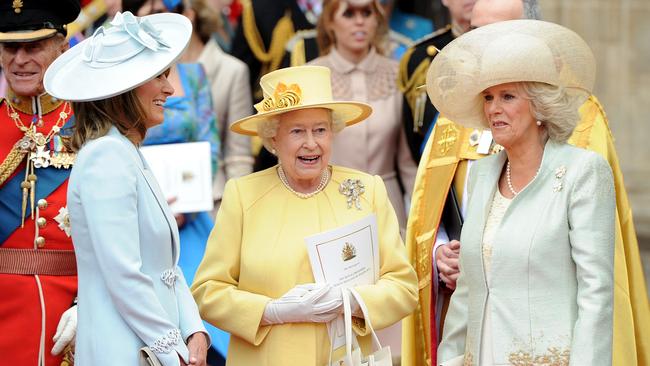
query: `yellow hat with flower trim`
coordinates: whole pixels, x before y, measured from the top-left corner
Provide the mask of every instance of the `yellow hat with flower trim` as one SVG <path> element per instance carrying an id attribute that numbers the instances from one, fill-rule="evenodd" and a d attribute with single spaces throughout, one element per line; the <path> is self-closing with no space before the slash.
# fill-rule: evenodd
<path id="1" fill-rule="evenodd" d="M 232 131 L 242 134 L 253 136 L 258 135 L 257 129 L 258 123 L 291 111 L 312 108 L 324 108 L 333 111 L 333 118 L 344 122 L 348 126 L 362 121 L 370 116 L 372 109 L 368 104 L 351 101 L 335 101 L 332 96 L 330 71 L 327 67 L 317 66 L 298 66 L 276 70 L 261 77 L 260 83 L 264 98 L 261 102 L 255 104 L 256 114 L 236 121 L 230 127 Z"/>

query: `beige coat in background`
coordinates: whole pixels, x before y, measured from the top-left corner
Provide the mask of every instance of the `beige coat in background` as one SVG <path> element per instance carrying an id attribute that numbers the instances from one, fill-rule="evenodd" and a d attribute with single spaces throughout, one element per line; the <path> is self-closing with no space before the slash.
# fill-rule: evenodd
<path id="1" fill-rule="evenodd" d="M 379 55 L 373 48 L 365 59 L 356 65 L 344 59 L 333 47 L 329 54 L 313 60 L 310 64 L 329 67 L 332 74 L 332 92 L 335 100 L 348 100 L 369 103 L 373 109 L 372 115 L 365 121 L 346 128 L 337 135 L 333 142 L 331 163 L 360 170 L 369 174 L 382 176 L 391 202 L 397 215 L 401 233 L 405 232 L 407 213 L 404 202 L 405 198 L 410 202 L 417 167 L 411 156 L 401 122 L 402 110 L 402 97 L 396 83 L 398 64 L 395 60 Z M 405 192 L 399 187 L 398 176 L 404 186 Z"/>
<path id="2" fill-rule="evenodd" d="M 231 132 L 229 127 L 232 122 L 248 116 L 252 113 L 252 98 L 249 83 L 249 72 L 247 66 L 241 61 L 232 56 L 227 54 L 220 48 L 215 40 L 211 38 L 204 48 L 198 60 L 204 66 L 211 90 L 213 106 L 215 110 L 221 144 L 221 150 L 218 159 L 218 171 L 213 182 L 213 196 L 216 203 L 215 213 L 222 196 L 225 184 L 228 179 L 240 177 L 249 174 L 253 171 L 254 160 L 252 156 L 250 137 Z"/>

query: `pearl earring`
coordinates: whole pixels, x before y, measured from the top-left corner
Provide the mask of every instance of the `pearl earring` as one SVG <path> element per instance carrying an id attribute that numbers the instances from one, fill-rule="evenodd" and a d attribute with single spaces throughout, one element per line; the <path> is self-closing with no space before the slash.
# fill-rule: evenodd
<path id="1" fill-rule="evenodd" d="M 276 150 L 277 149 L 273 148 L 272 147 L 271 152 L 273 155 L 276 155 Z"/>
<path id="2" fill-rule="evenodd" d="M 537 126 L 541 126 L 542 124 L 542 122 L 538 120 L 537 119 L 536 124 Z"/>

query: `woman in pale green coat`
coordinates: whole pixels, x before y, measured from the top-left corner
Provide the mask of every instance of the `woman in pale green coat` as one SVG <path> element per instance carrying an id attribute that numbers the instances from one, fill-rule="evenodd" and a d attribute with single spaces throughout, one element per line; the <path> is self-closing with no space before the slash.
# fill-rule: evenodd
<path id="1" fill-rule="evenodd" d="M 438 350 L 438 364 L 445 365 L 611 365 L 615 197 L 612 175 L 607 162 L 595 153 L 566 144 L 578 120 L 578 107 L 593 86 L 595 71 L 593 55 L 582 39 L 570 30 L 551 23 L 529 20 L 516 20 L 489 25 L 470 32 L 449 44 L 432 63 L 427 79 L 428 95 L 443 115 L 463 125 L 489 129 L 495 143 L 504 148 L 501 152 L 473 163 L 468 182 L 469 202 L 461 236 L 460 275 L 445 321 L 443 338 Z"/>

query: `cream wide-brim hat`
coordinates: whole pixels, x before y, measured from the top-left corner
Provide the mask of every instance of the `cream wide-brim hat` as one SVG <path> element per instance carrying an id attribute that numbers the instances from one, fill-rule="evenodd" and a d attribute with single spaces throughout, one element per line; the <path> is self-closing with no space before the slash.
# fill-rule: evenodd
<path id="1" fill-rule="evenodd" d="M 70 101 L 91 101 L 113 97 L 135 88 L 158 76 L 177 60 L 188 45 L 192 30 L 191 22 L 183 15 L 172 13 L 161 13 L 136 18 L 130 12 L 116 13 L 110 27 L 100 27 L 92 36 L 65 52 L 54 61 L 47 70 L 44 77 L 44 85 L 47 92 L 60 99 Z"/>
<path id="2" fill-rule="evenodd" d="M 484 129 L 489 127 L 483 109 L 484 100 L 481 93 L 489 87 L 512 82 L 540 82 L 562 87 L 578 102 L 584 101 L 591 93 L 595 80 L 595 61 L 592 51 L 582 38 L 572 31 L 562 26 L 548 22 L 536 20 L 512 20 L 487 25 L 466 33 L 452 41 L 437 54 L 427 71 L 426 84 L 428 96 L 440 114 L 453 121 L 467 127 Z"/>
<path id="3" fill-rule="evenodd" d="M 298 66 L 276 70 L 265 75 L 261 78 L 260 83 L 263 92 L 264 98 L 261 102 L 255 104 L 256 114 L 236 121 L 230 127 L 232 131 L 242 134 L 253 136 L 258 136 L 257 126 L 261 122 L 285 113 L 292 111 L 313 108 L 323 108 L 331 110 L 334 118 L 343 121 L 347 127 L 364 120 L 372 113 L 372 109 L 368 104 L 351 101 L 334 101 L 332 97 L 330 72 L 329 68 L 320 66 Z"/>

